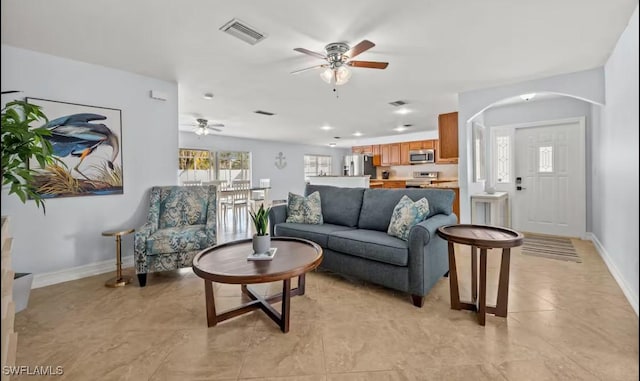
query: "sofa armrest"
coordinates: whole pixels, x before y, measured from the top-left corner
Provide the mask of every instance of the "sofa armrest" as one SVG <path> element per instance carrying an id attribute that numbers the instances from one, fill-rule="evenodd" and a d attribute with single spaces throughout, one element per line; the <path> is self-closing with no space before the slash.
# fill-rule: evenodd
<path id="1" fill-rule="evenodd" d="M 287 215 L 287 207 L 286 203 L 281 205 L 276 205 L 272 207 L 269 212 L 270 231 L 270 235 L 274 238 L 274 228 L 276 224 L 282 223 L 286 221 Z"/>
<path id="2" fill-rule="evenodd" d="M 457 220 L 455 214 L 446 215 L 442 214 L 437 214 L 419 223 L 412 228 L 409 235 L 409 245 L 411 246 L 414 241 L 418 244 L 420 243 L 422 246 L 427 245 L 432 238 L 437 234 L 437 229 L 442 226 L 456 224 Z"/>
<path id="3" fill-rule="evenodd" d="M 134 238 L 134 258 L 136 270 L 137 273 L 147 273 L 146 254 L 146 244 L 149 237 L 157 230 L 157 226 L 151 223 L 147 223 L 135 231 Z"/>
<path id="4" fill-rule="evenodd" d="M 439 227 L 457 223 L 457 218 L 455 214 L 437 214 L 414 226 L 410 232 L 408 241 L 409 247 L 409 257 L 408 261 L 409 273 L 409 285 L 411 294 L 415 295 L 424 296 L 433 286 L 448 270 L 448 250 L 446 241 L 436 234 Z"/>

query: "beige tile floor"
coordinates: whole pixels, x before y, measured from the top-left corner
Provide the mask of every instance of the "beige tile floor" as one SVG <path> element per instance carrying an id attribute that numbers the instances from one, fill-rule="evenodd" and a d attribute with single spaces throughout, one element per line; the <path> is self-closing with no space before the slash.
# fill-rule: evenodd
<path id="1" fill-rule="evenodd" d="M 16 316 L 16 329 L 19 334 L 17 365 L 63 365 L 65 374 L 58 380 L 297 380 L 305 381 L 392 380 L 638 380 L 638 319 L 590 242 L 574 241 L 583 263 L 579 264 L 521 255 L 518 249 L 512 255 L 509 313 L 506 319 L 488 315 L 486 327 L 479 326 L 472 312 L 449 310 L 449 282 L 445 277 L 432 289 L 422 309 L 414 308 L 407 295 L 324 272 L 310 273 L 307 279 L 307 295 L 293 298 L 291 331 L 283 335 L 273 322 L 258 311 L 222 323 L 213 329 L 206 326 L 203 282 L 189 270 L 150 275 L 147 287 L 139 288 L 136 284 L 117 289 L 106 289 L 103 284 L 111 273 L 33 290 L 29 308 Z M 218 311 L 240 304 L 242 297 L 238 286 L 216 285 Z M 467 253 L 458 251 L 462 296 L 469 293 L 469 262 Z M 491 254 L 489 262 L 489 303 L 495 301 L 499 255 Z M 279 291 L 279 283 L 260 286 L 264 294 Z"/>

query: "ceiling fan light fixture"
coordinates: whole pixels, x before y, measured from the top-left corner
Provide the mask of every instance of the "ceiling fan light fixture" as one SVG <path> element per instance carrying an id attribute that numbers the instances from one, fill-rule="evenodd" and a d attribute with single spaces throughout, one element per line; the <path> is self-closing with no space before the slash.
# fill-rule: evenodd
<path id="1" fill-rule="evenodd" d="M 338 86 L 342 85 L 348 82 L 352 74 L 350 70 L 345 66 L 340 66 L 336 68 L 328 68 L 321 72 L 320 76 L 324 82 Z"/>

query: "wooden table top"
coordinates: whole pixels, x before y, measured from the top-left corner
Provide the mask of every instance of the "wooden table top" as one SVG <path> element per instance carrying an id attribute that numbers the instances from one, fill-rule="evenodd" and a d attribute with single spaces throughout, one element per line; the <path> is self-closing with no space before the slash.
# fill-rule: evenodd
<path id="1" fill-rule="evenodd" d="M 514 230 L 502 227 L 485 225 L 467 224 L 458 224 L 456 225 L 451 225 L 438 228 L 438 234 L 443 238 L 451 242 L 469 245 L 484 248 L 507 248 L 521 246 L 523 242 L 524 235 Z"/>
<path id="2" fill-rule="evenodd" d="M 316 268 L 321 263 L 323 253 L 321 247 L 315 243 L 307 240 L 288 237 L 273 237 L 271 241 L 271 248 L 276 247 L 277 251 L 273 259 L 262 261 L 251 261 L 247 259 L 248 255 L 253 252 L 251 239 L 240 240 L 211 247 L 197 254 L 193 261 L 193 270 L 199 277 L 216 282 L 234 284 L 245 284 L 262 283 L 288 279 L 305 273 Z"/>

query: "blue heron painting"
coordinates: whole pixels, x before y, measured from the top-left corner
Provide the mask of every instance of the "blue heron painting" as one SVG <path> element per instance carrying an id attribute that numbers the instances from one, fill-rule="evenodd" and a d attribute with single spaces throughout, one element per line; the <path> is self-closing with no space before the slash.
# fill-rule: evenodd
<path id="1" fill-rule="evenodd" d="M 42 169 L 34 179 L 37 188 L 42 197 L 48 198 L 93 195 L 122 194 L 122 173 L 120 117 L 120 110 L 79 105 L 31 98 L 29 102 L 40 106 L 49 119 L 45 126 L 51 134 L 47 139 L 51 144 L 55 156 L 59 161 Z"/>
<path id="2" fill-rule="evenodd" d="M 102 120 L 106 120 L 105 116 L 96 114 L 84 113 L 82 114 L 75 114 L 54 119 L 47 123 L 47 128 L 51 131 L 51 135 L 48 139 L 52 145 L 54 154 L 59 157 L 65 157 L 70 155 L 79 158 L 78 163 L 73 169 L 86 179 L 92 181 L 79 168 L 85 158 L 96 150 L 101 145 L 111 146 L 112 150 L 111 159 L 106 162 L 112 171 L 114 168 L 113 162 L 119 154 L 119 142 L 118 138 L 106 125 L 99 123 L 91 123 L 91 121 Z"/>

